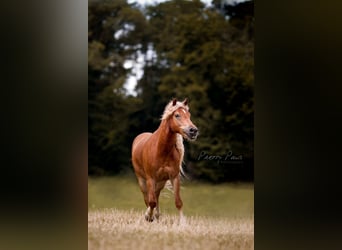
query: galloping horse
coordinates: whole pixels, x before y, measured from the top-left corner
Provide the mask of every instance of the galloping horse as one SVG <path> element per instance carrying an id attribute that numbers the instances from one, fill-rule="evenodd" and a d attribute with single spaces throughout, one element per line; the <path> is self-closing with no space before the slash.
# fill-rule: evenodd
<path id="1" fill-rule="evenodd" d="M 132 162 L 145 203 L 147 207 L 145 215 L 145 219 L 151 222 L 154 218 L 159 219 L 159 196 L 167 181 L 170 180 L 172 185 L 175 197 L 175 204 L 179 212 L 181 218 L 183 217 L 182 208 L 183 203 L 180 197 L 180 172 L 182 172 L 182 164 L 184 153 L 183 137 L 191 141 L 196 140 L 198 133 L 198 128 L 191 122 L 187 98 L 182 103 L 174 99 L 166 105 L 159 128 L 153 133 L 143 133 L 139 135 L 134 139 L 132 147 Z M 154 213 L 154 208 L 156 208 Z"/>

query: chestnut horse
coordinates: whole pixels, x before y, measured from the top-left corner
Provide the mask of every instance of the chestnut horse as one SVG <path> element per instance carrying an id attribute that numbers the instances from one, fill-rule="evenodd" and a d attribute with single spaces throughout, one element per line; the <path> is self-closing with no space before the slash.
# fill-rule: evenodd
<path id="1" fill-rule="evenodd" d="M 166 105 L 159 128 L 153 133 L 143 133 L 139 135 L 134 139 L 132 147 L 132 162 L 145 203 L 147 207 L 145 215 L 145 219 L 151 222 L 154 218 L 159 219 L 159 194 L 169 179 L 173 188 L 175 199 L 175 204 L 179 212 L 181 220 L 182 218 L 182 201 L 180 197 L 180 174 L 182 171 L 182 164 L 184 153 L 183 137 L 191 141 L 196 140 L 198 133 L 197 127 L 191 122 L 188 104 L 186 98 L 182 103 L 174 99 Z"/>

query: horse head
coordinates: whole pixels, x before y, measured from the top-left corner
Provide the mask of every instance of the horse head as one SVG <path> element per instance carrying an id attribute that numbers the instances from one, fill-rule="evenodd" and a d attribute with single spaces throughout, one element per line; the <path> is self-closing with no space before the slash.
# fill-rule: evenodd
<path id="1" fill-rule="evenodd" d="M 198 135 L 198 128 L 192 123 L 191 118 L 190 120 L 191 115 L 189 111 L 188 102 L 186 98 L 183 102 L 180 102 L 175 99 L 173 99 L 166 108 L 169 108 L 170 113 L 168 118 L 169 120 L 169 124 L 171 131 L 181 134 L 184 138 L 189 140 L 192 141 L 196 140 L 196 139 Z"/>

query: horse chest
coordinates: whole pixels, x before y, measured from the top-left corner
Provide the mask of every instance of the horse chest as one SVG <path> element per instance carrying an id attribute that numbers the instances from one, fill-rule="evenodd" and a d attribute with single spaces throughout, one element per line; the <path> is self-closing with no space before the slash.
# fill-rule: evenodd
<path id="1" fill-rule="evenodd" d="M 165 180 L 172 179 L 179 175 L 179 166 L 177 167 L 175 166 L 166 165 L 159 167 L 157 171 L 156 172 L 156 178 L 161 180 Z"/>
<path id="2" fill-rule="evenodd" d="M 176 177 L 179 173 L 180 169 L 180 160 L 173 157 L 166 157 L 163 159 L 161 159 L 155 167 L 157 168 L 156 175 L 161 179 L 167 179 Z"/>

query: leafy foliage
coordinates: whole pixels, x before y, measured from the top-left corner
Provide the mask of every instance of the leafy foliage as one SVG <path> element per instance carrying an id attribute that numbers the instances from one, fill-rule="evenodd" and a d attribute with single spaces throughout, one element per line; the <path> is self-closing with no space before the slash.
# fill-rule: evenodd
<path id="1" fill-rule="evenodd" d="M 129 116 L 136 108 L 139 104 L 139 99 L 126 96 L 124 84 L 129 72 L 123 65 L 126 60 L 136 53 L 137 48 L 133 46 L 144 37 L 144 32 L 146 24 L 144 16 L 138 9 L 124 1 L 102 1 L 89 3 L 89 27 L 88 38 L 89 44 L 88 53 L 89 109 L 89 173 L 93 174 L 107 172 L 111 172 L 116 173 L 129 166 L 128 162 L 130 151 L 130 142 L 131 138 L 128 131 L 130 125 Z"/>
<path id="2" fill-rule="evenodd" d="M 200 135 L 196 143 L 186 143 L 186 170 L 192 177 L 218 182 L 232 180 L 253 180 L 253 90 L 254 78 L 253 19 L 250 14 L 250 8 L 234 8 L 234 18 L 230 19 L 215 7 L 207 8 L 199 0 L 193 1 L 173 0 L 139 9 L 134 5 L 130 5 L 123 1 L 102 1 L 89 4 L 89 167 L 91 175 L 99 171 L 117 172 L 130 168 L 130 148 L 133 138 L 138 134 L 145 131 L 153 131 L 159 126 L 160 116 L 167 102 L 173 97 L 189 99 L 193 122 L 200 128 Z M 122 66 L 127 59 L 136 59 L 138 54 L 145 54 L 149 51 L 156 54 L 152 59 L 145 56 L 144 73 L 136 88 L 137 96 L 128 96 L 123 85 L 131 71 Z M 199 157 L 203 153 L 222 158 L 230 152 L 244 157 L 238 165 L 234 161 L 224 163 Z"/>

